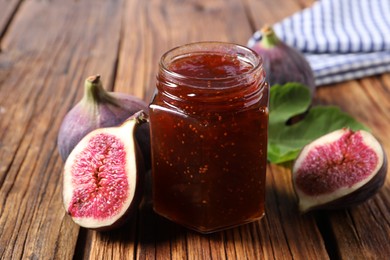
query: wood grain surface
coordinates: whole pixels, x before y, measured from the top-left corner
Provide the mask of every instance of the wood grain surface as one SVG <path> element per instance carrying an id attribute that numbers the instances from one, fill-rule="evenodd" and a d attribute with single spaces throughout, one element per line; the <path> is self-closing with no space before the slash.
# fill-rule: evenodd
<path id="1" fill-rule="evenodd" d="M 386 259 L 390 254 L 390 181 L 388 177 L 384 186 L 376 196 L 365 203 L 351 209 L 310 213 L 303 215 L 298 214 L 296 197 L 293 190 L 289 168 L 270 164 L 267 169 L 266 216 L 262 220 L 236 228 L 208 235 L 202 235 L 185 229 L 153 213 L 148 191 L 136 215 L 121 229 L 111 232 L 98 232 L 81 228 L 72 222 L 62 206 L 62 173 L 63 163 L 58 153 L 56 139 L 63 116 L 82 98 L 84 78 L 93 74 L 101 74 L 105 88 L 135 95 L 149 102 L 154 89 L 159 57 L 171 48 L 184 43 L 207 40 L 228 41 L 245 45 L 252 33 L 266 23 L 272 24 L 312 4 L 313 0 L 80 0 L 0 0 L 0 259 L 266 259 Z M 315 96 L 315 104 L 336 105 L 367 125 L 390 154 L 390 74 L 386 74 L 320 87 Z"/>

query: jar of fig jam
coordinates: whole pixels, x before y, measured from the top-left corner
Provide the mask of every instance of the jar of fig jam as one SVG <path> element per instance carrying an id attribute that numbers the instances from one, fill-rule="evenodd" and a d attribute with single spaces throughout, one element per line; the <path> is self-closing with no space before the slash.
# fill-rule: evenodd
<path id="1" fill-rule="evenodd" d="M 203 233 L 208 233 L 250 222 L 261 218 L 264 214 L 269 87 L 266 82 L 261 58 L 253 51 L 245 47 L 229 43 L 211 42 L 202 42 L 185 45 L 171 50 L 162 56 L 157 79 L 157 91 L 150 106 L 150 118 L 152 154 L 153 207 L 157 213 L 179 224 Z"/>

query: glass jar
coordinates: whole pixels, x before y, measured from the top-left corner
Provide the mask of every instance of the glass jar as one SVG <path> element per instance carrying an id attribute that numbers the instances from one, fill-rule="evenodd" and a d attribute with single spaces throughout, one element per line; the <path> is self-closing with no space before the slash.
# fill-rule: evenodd
<path id="1" fill-rule="evenodd" d="M 153 205 L 155 212 L 175 222 L 202 233 L 212 232 L 250 222 L 261 218 L 264 214 L 268 116 L 269 87 L 266 82 L 261 58 L 253 51 L 240 45 L 217 42 L 202 42 L 185 45 L 171 50 L 162 56 L 157 77 L 157 91 L 150 105 L 150 118 L 152 153 L 152 173 Z"/>

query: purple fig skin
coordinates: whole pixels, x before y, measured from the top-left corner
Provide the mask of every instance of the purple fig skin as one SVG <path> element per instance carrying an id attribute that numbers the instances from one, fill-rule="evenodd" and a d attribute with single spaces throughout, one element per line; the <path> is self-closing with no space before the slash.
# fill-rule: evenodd
<path id="1" fill-rule="evenodd" d="M 337 130 L 322 137 L 305 146 L 300 153 L 294 163 L 292 171 L 294 189 L 299 200 L 300 212 L 304 213 L 315 210 L 335 210 L 349 208 L 361 204 L 374 196 L 384 184 L 386 178 L 388 167 L 388 162 L 386 153 L 382 145 L 369 133 L 362 130 L 354 132 L 351 130 L 345 128 L 340 130 Z M 372 176 L 370 180 L 354 190 L 349 186 L 347 187 L 349 191 L 342 196 L 335 196 L 331 193 L 338 193 L 338 189 L 325 195 L 329 197 L 330 193 L 334 198 L 325 202 L 319 202 L 323 199 L 323 194 L 315 195 L 309 195 L 302 191 L 296 182 L 298 172 L 303 162 L 302 159 L 306 159 L 308 152 L 312 148 L 316 149 L 323 145 L 332 143 L 331 139 L 337 136 L 346 135 L 360 134 L 365 137 L 363 138 L 363 142 L 367 147 L 364 149 L 369 149 L 375 152 L 378 157 L 378 165 L 381 166 L 374 171 L 368 176 Z M 358 167 L 363 170 L 367 162 L 365 158 L 361 158 L 360 161 L 356 161 L 354 167 Z M 345 176 L 354 177 L 349 172 L 345 172 Z M 332 166 L 329 161 L 328 167 L 332 170 L 333 164 Z M 313 198 L 315 199 L 316 203 L 310 202 Z M 354 141 L 350 141 L 352 144 L 356 142 L 354 138 Z M 343 161 L 348 159 L 343 156 Z M 336 139 L 333 139 L 333 141 L 340 141 Z M 350 145 L 346 143 L 343 145 Z M 356 185 L 354 183 L 349 185 Z M 330 139 L 329 136 L 333 136 Z M 309 197 L 313 197 L 310 200 Z M 340 152 L 334 151 L 336 153 Z"/>
<path id="2" fill-rule="evenodd" d="M 62 122 L 58 135 L 57 143 L 59 152 L 63 161 L 65 162 L 70 153 L 80 140 L 88 133 L 95 129 L 106 127 L 116 126 L 122 123 L 132 115 L 139 111 L 148 111 L 148 106 L 144 101 L 133 96 L 122 93 L 110 92 L 105 91 L 102 86 L 99 75 L 88 77 L 85 82 L 85 89 L 83 98 L 67 113 Z M 138 132 L 140 146 L 144 156 L 145 165 L 149 168 L 150 162 L 150 148 L 149 125 L 147 124 L 142 126 L 142 128 L 137 130 Z"/>
<path id="3" fill-rule="evenodd" d="M 282 85 L 289 82 L 298 82 L 308 87 L 313 97 L 314 96 L 315 90 L 315 80 L 313 72 L 305 57 L 297 50 L 287 45 L 279 39 L 273 30 L 271 26 L 265 26 L 262 30 L 262 40 L 250 47 L 262 56 L 267 78 L 271 86 L 278 84 Z"/>
<path id="4" fill-rule="evenodd" d="M 147 122 L 147 115 L 142 111 L 135 114 L 129 118 L 120 126 L 96 129 L 87 134 L 77 145 L 71 153 L 66 161 L 64 169 L 63 198 L 65 210 L 72 218 L 75 222 L 83 227 L 93 230 L 100 231 L 110 231 L 119 228 L 128 222 L 133 217 L 135 212 L 138 208 L 143 198 L 144 188 L 144 184 L 146 176 L 145 166 L 139 145 L 135 136 L 136 130 Z M 133 159 L 135 163 L 134 168 L 130 168 L 126 165 L 122 165 L 127 169 L 132 169 L 136 172 L 126 172 L 127 176 L 132 176 L 135 178 L 127 177 L 129 181 L 134 179 L 134 182 L 129 182 L 130 190 L 134 190 L 134 195 L 125 199 L 131 198 L 131 201 L 127 208 L 123 208 L 122 213 L 117 220 L 113 222 L 108 218 L 99 218 L 99 216 L 94 216 L 93 224 L 91 224 L 91 216 L 72 216 L 70 209 L 71 202 L 75 193 L 79 188 L 71 178 L 75 178 L 71 171 L 74 171 L 75 161 L 79 160 L 87 145 L 93 137 L 102 133 L 107 134 L 113 134 L 120 139 L 126 149 L 126 163 Z M 115 191 L 117 183 L 113 182 L 104 182 L 100 188 L 107 189 L 111 191 Z M 97 177 L 88 177 L 94 179 L 89 183 L 93 183 L 101 178 L 111 178 L 106 171 L 105 176 L 100 176 L 95 173 Z M 102 165 L 103 168 L 112 166 L 110 161 Z M 131 120 L 134 124 L 134 128 L 128 132 Z M 133 137 L 134 146 L 127 145 Z M 84 174 L 80 174 L 81 178 L 86 178 Z M 76 211 L 84 211 L 82 207 Z M 84 160 L 83 164 L 90 162 Z M 130 146 L 135 150 L 129 150 Z M 101 200 L 105 202 L 108 198 Z M 112 223 L 107 225 L 107 221 Z M 126 137 L 128 133 L 129 138 Z M 119 207 L 126 207 L 122 205 Z M 118 217 L 114 215 L 113 217 Z"/>

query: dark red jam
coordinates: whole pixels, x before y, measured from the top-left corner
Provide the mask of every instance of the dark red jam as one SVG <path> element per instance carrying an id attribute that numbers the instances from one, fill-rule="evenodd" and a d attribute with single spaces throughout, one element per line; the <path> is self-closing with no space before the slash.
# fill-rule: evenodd
<path id="1" fill-rule="evenodd" d="M 251 51 L 243 47 L 231 44 L 217 43 L 200 43 L 185 46 L 171 51 L 162 57 L 157 85 L 157 92 L 150 106 L 150 115 L 152 150 L 153 205 L 156 212 L 175 222 L 204 233 L 211 232 L 253 221 L 261 218 L 264 214 L 267 136 L 268 118 L 268 96 L 269 88 L 265 81 L 260 59 Z"/>

